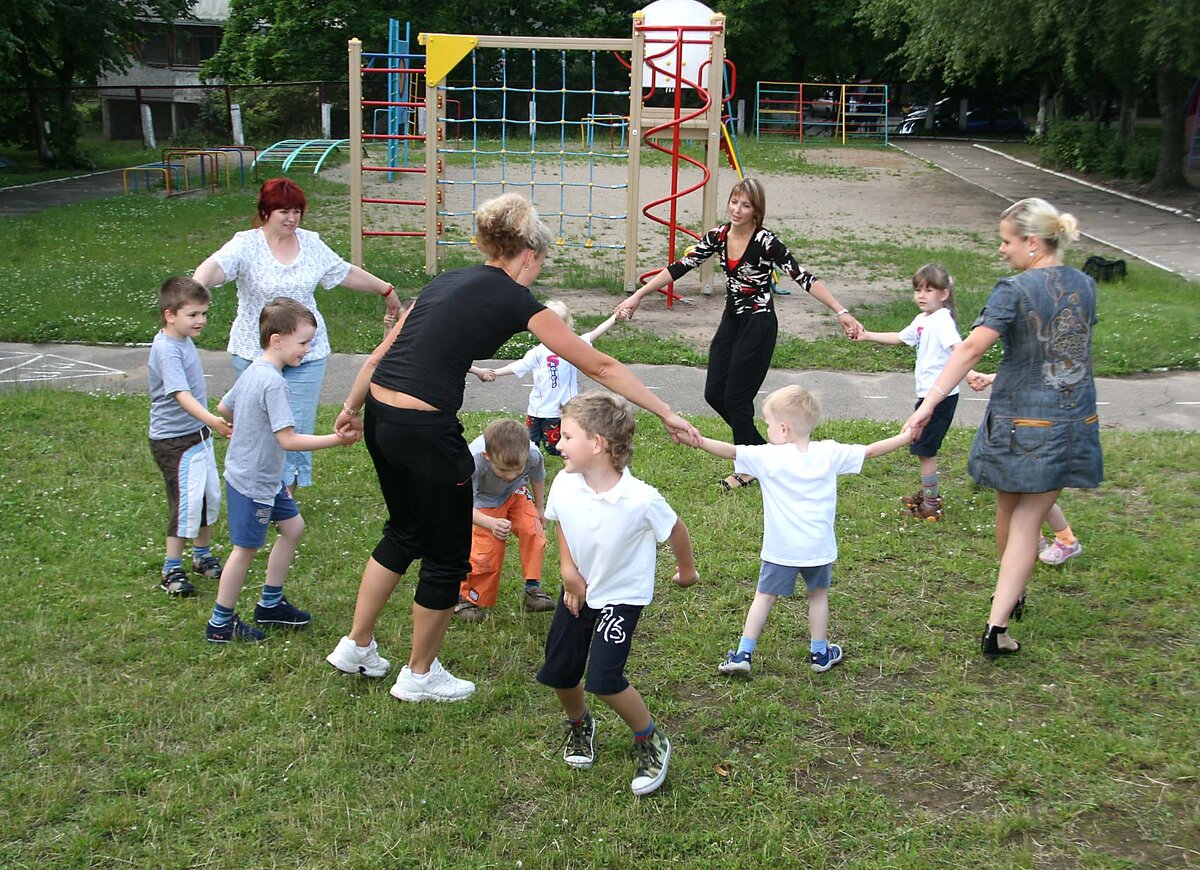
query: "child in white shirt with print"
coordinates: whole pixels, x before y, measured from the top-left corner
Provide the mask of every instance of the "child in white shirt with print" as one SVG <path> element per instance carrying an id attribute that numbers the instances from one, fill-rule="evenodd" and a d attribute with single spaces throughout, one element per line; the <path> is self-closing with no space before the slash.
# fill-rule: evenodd
<path id="1" fill-rule="evenodd" d="M 942 371 L 952 352 L 961 342 L 954 314 L 953 279 L 939 263 L 927 263 L 913 275 L 914 300 L 921 313 L 903 330 L 897 333 L 880 333 L 862 330 L 855 339 L 895 345 L 903 343 L 915 347 L 917 351 L 915 373 L 917 399 L 915 405 L 920 405 Z M 902 497 L 901 502 L 915 517 L 932 522 L 940 521 L 943 515 L 943 502 L 939 488 L 939 474 L 936 456 L 953 420 L 958 400 L 959 390 L 957 386 L 938 404 L 935 414 L 919 438 L 910 445 L 910 453 L 920 458 L 920 486 L 914 495 Z"/>
<path id="2" fill-rule="evenodd" d="M 811 393 L 794 384 L 772 392 L 763 403 L 763 415 L 768 427 L 768 445 L 739 445 L 703 438 L 699 447 L 714 455 L 734 460 L 734 470 L 758 478 L 763 492 L 764 528 L 759 585 L 736 650 L 729 651 L 718 669 L 721 674 L 750 674 L 752 656 L 772 606 L 781 595 L 794 595 L 799 575 L 806 583 L 810 629 L 810 665 L 814 672 L 826 672 L 844 658 L 841 646 L 827 642 L 829 614 L 828 594 L 837 553 L 834 525 L 838 475 L 860 473 L 864 459 L 884 455 L 912 441 L 907 428 L 897 435 L 868 445 L 845 445 L 831 440 L 811 442 L 810 433 L 820 419 L 820 403 Z"/>
<path id="3" fill-rule="evenodd" d="M 698 580 L 688 529 L 655 488 L 635 478 L 629 470 L 635 427 L 634 408 L 618 396 L 593 390 L 571 399 L 562 409 L 562 438 L 559 445 L 565 466 L 553 481 L 546 507 L 546 519 L 556 521 L 563 590 L 552 620 L 537 681 L 554 689 L 567 719 L 563 759 L 572 768 L 587 769 L 593 765 L 595 722 L 588 709 L 585 692 L 590 692 L 619 714 L 632 731 L 637 769 L 630 786 L 636 796 L 656 792 L 667 776 L 671 742 L 653 720 L 642 697 L 625 676 L 625 667 L 640 614 L 653 598 L 657 542 L 667 541 L 677 562 L 676 584 L 688 587 Z"/>
<path id="4" fill-rule="evenodd" d="M 533 373 L 533 384 L 528 403 L 526 425 L 533 443 L 541 445 L 544 441 L 548 455 L 558 456 L 557 444 L 560 438 L 561 417 L 560 410 L 564 403 L 578 394 L 578 373 L 574 365 L 555 354 L 544 344 L 539 344 L 526 353 L 522 359 L 497 369 L 470 369 L 480 380 L 491 381 L 500 376 L 513 375 L 520 377 Z M 613 326 L 617 318 L 616 313 L 590 331 L 579 336 L 590 346 Z M 573 319 L 567 306 L 560 301 L 550 300 L 544 306 L 556 314 L 573 330 Z"/>

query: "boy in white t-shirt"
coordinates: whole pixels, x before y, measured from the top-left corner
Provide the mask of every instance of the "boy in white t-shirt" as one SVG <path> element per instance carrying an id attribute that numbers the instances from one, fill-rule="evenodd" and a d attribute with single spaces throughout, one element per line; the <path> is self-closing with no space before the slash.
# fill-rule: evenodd
<path id="1" fill-rule="evenodd" d="M 721 674 L 749 674 L 753 652 L 771 609 L 780 595 L 794 595 L 798 575 L 804 578 L 807 590 L 810 630 L 810 662 L 813 672 L 826 672 L 843 659 L 842 647 L 827 641 L 829 613 L 828 595 L 837 548 L 834 530 L 838 475 L 860 473 L 864 459 L 888 453 L 912 441 L 909 430 L 869 445 L 845 445 L 831 440 L 810 442 L 810 433 L 820 419 L 820 404 L 814 395 L 794 384 L 772 392 L 763 403 L 763 415 L 768 427 L 768 445 L 736 445 L 704 438 L 699 446 L 711 454 L 735 461 L 735 472 L 751 474 L 759 481 L 763 492 L 764 530 L 759 585 L 736 650 L 729 651 L 718 669 Z"/>
<path id="2" fill-rule="evenodd" d="M 572 768 L 587 769 L 593 765 L 595 724 L 586 702 L 585 690 L 592 693 L 618 713 L 634 733 L 634 753 L 638 766 L 630 787 L 637 796 L 657 791 L 666 777 L 671 748 L 669 739 L 656 727 L 643 699 L 623 673 L 641 611 L 653 598 L 657 542 L 668 541 L 677 563 L 676 584 L 688 587 L 698 580 L 688 529 L 655 488 L 635 478 L 628 469 L 636 421 L 633 407 L 617 396 L 593 390 L 570 400 L 562 407 L 562 436 L 559 447 L 565 466 L 553 481 L 546 508 L 547 519 L 556 521 L 563 589 L 547 637 L 544 662 L 536 680 L 554 689 L 568 720 L 563 759 Z"/>
<path id="3" fill-rule="evenodd" d="M 921 311 L 905 329 L 897 333 L 879 333 L 861 330 L 855 339 L 895 345 L 903 343 L 916 348 L 915 380 L 917 397 L 916 406 L 920 406 L 954 350 L 962 341 L 954 316 L 953 279 L 939 263 L 927 263 L 913 275 L 914 301 Z M 910 453 L 919 457 L 921 482 L 915 495 L 902 497 L 901 502 L 915 517 L 932 522 L 941 521 L 943 514 L 943 501 L 940 493 L 937 454 L 953 420 L 957 405 L 959 390 L 957 386 L 938 404 L 933 416 L 921 435 L 910 447 Z"/>
<path id="4" fill-rule="evenodd" d="M 578 372 L 574 365 L 555 354 L 544 344 L 539 344 L 526 353 L 521 360 L 497 369 L 471 369 L 483 381 L 493 381 L 497 376 L 514 375 L 520 377 L 533 373 L 533 384 L 528 403 L 526 424 L 531 442 L 541 445 L 544 441 L 548 455 L 558 456 L 557 444 L 560 438 L 561 406 L 578 394 Z M 618 317 L 614 314 L 590 331 L 579 336 L 589 346 L 613 326 Z M 573 319 L 566 304 L 552 299 L 544 306 L 555 313 L 573 330 Z"/>

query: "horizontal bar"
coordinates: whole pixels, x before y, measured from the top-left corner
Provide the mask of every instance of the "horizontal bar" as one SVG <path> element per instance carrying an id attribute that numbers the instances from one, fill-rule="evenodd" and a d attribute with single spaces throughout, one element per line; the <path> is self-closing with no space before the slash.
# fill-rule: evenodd
<path id="1" fill-rule="evenodd" d="M 426 203 L 424 200 L 411 200 L 388 198 L 362 197 L 362 203 L 376 203 L 425 207 Z"/>
<path id="2" fill-rule="evenodd" d="M 370 236 L 399 237 L 425 237 L 424 231 L 365 231 L 361 234 L 365 237 Z"/>
<path id="3" fill-rule="evenodd" d="M 422 174 L 425 172 L 425 167 L 400 167 L 388 166 L 364 165 L 360 168 L 364 171 L 389 172 L 396 172 Z"/>

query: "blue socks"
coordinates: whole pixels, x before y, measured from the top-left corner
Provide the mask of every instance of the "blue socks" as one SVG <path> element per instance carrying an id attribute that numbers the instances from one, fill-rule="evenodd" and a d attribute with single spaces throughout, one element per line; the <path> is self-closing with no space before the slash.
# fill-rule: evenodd
<path id="1" fill-rule="evenodd" d="M 828 649 L 828 644 L 827 640 L 810 640 L 810 652 L 820 654 L 826 653 Z"/>
<path id="2" fill-rule="evenodd" d="M 207 547 L 193 546 L 192 554 L 193 560 L 198 560 L 211 555 L 211 547 Z"/>
<path id="3" fill-rule="evenodd" d="M 739 641 L 737 649 L 737 653 L 745 653 L 752 654 L 756 648 L 757 640 L 742 636 Z"/>
<path id="4" fill-rule="evenodd" d="M 182 559 L 175 559 L 165 558 L 162 569 L 162 573 L 164 577 L 173 568 L 182 568 Z"/>
<path id="5" fill-rule="evenodd" d="M 273 586 L 263 585 L 262 592 L 258 604 L 263 607 L 270 608 L 279 604 L 283 596 L 283 586 Z"/>
<path id="6" fill-rule="evenodd" d="M 649 725 L 644 731 L 634 731 L 634 737 L 635 741 L 642 742 L 646 740 L 655 731 L 655 724 L 652 719 Z"/>
<path id="7" fill-rule="evenodd" d="M 223 627 L 230 623 L 234 616 L 234 610 L 231 608 L 227 608 L 217 603 L 214 603 L 213 612 L 208 624 L 218 628 Z"/>
<path id="8" fill-rule="evenodd" d="M 921 486 L 924 499 L 931 500 L 938 498 L 940 494 L 939 489 L 939 473 L 935 471 L 932 475 L 921 475 Z"/>

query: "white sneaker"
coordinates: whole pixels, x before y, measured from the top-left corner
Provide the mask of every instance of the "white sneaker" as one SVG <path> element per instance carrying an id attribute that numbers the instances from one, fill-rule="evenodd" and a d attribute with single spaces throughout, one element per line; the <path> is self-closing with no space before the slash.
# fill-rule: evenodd
<path id="1" fill-rule="evenodd" d="M 340 671 L 351 674 L 359 674 L 370 677 L 382 677 L 390 667 L 389 661 L 378 654 L 374 638 L 368 647 L 361 648 L 349 636 L 344 636 L 325 660 Z"/>
<path id="2" fill-rule="evenodd" d="M 477 690 L 473 682 L 456 678 L 441 666 L 440 662 L 435 658 L 428 673 L 423 675 L 415 674 L 406 664 L 402 669 L 394 685 L 390 690 L 391 695 L 401 700 L 414 702 L 429 700 L 450 702 L 464 700 Z"/>

